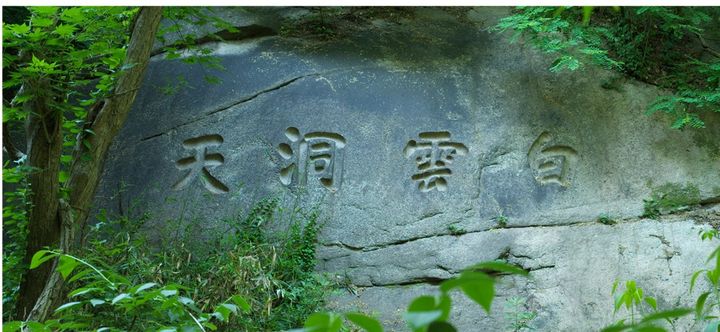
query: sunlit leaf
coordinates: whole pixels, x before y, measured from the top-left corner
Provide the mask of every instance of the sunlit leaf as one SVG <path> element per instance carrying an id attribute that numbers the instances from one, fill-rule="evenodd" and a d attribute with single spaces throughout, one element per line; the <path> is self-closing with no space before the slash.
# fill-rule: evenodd
<path id="1" fill-rule="evenodd" d="M 58 312 L 71 308 L 82 304 L 82 302 L 70 302 L 62 305 L 55 310 L 55 312 Z"/>
<path id="2" fill-rule="evenodd" d="M 58 256 L 58 254 L 53 252 L 51 252 L 48 250 L 41 250 L 37 252 L 36 252 L 31 259 L 30 268 L 30 269 L 34 269 L 36 268 L 43 263 Z"/>

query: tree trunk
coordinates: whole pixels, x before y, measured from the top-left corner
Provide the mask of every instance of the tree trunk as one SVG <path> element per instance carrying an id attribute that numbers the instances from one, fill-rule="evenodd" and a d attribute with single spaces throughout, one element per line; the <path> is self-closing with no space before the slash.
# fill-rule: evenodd
<path id="1" fill-rule="evenodd" d="M 26 249 L 25 263 L 29 265 L 30 260 L 34 253 L 47 246 L 55 245 L 59 237 L 60 229 L 58 221 L 60 155 L 62 150 L 61 114 L 48 106 L 49 98 L 44 92 L 50 90 L 45 82 L 27 82 L 22 88 L 30 90 L 36 98 L 23 106 L 28 108 L 27 131 L 27 137 L 28 165 L 35 168 L 29 176 L 30 196 L 31 209 L 28 218 L 28 239 Z M 35 269 L 28 270 L 21 283 L 18 301 L 18 314 L 24 318 L 33 307 L 52 271 L 51 264 L 46 264 Z"/>
<path id="2" fill-rule="evenodd" d="M 162 15 L 162 7 L 142 7 L 138 12 L 129 43 L 124 64 L 130 67 L 119 79 L 113 94 L 107 98 L 97 114 L 88 113 L 88 119 L 92 119 L 90 126 L 92 135 L 85 131 L 79 135 L 73 153 L 73 159 L 70 169 L 70 177 L 65 187 L 70 191 L 69 206 L 59 205 L 56 195 L 53 213 L 63 221 L 54 225 L 62 225 L 55 239 L 60 235 L 62 250 L 69 252 L 74 251 L 76 232 L 84 226 L 87 220 L 91 203 L 102 172 L 106 153 L 111 143 L 127 117 L 143 78 Z M 43 278 L 35 298 L 34 307 L 27 320 L 43 321 L 48 318 L 61 299 L 64 282 L 56 271 L 49 276 Z M 89 147 L 83 143 L 84 139 L 89 142 Z M 56 175 L 54 184 L 58 184 Z"/>
<path id="3" fill-rule="evenodd" d="M 64 288 L 64 281 L 58 272 L 51 273 L 34 306 L 30 312 L 27 319 L 29 321 L 45 321 L 57 306 L 59 301 L 62 297 Z M 77 226 L 72 215 L 72 211 L 67 203 L 61 199 L 59 203 L 60 218 L 62 222 L 62 226 L 59 249 L 64 252 L 69 252 L 75 242 L 77 231 Z M 51 271 L 55 271 L 58 261 L 54 260 L 53 264 L 44 264 L 51 267 Z"/>

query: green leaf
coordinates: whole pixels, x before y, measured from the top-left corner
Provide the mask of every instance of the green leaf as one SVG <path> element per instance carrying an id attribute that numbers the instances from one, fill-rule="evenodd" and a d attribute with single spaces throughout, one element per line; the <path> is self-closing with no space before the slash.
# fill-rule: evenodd
<path id="1" fill-rule="evenodd" d="M 167 297 L 171 296 L 179 294 L 178 293 L 178 291 L 174 289 L 165 289 L 161 291 L 161 293 L 162 295 Z"/>
<path id="2" fill-rule="evenodd" d="M 237 313 L 237 307 L 233 305 L 225 303 L 220 305 L 215 309 L 214 316 L 218 317 L 221 321 L 226 322 L 228 322 L 231 314 L 233 312 Z"/>
<path id="3" fill-rule="evenodd" d="M 637 327 L 632 330 L 634 332 L 669 332 L 664 328 L 652 325 L 648 325 L 650 326 L 643 326 Z"/>
<path id="4" fill-rule="evenodd" d="M 696 280 L 700 274 L 701 273 L 705 271 L 706 270 L 699 270 L 695 272 L 694 272 L 691 278 L 690 285 L 690 291 L 692 292 L 693 289 L 695 284 Z"/>
<path id="5" fill-rule="evenodd" d="M 113 298 L 111 302 L 113 305 L 125 299 L 131 298 L 130 297 L 130 295 L 126 293 L 122 293 Z"/>
<path id="6" fill-rule="evenodd" d="M 617 280 L 616 279 L 613 283 L 612 290 L 611 289 L 611 294 L 615 294 L 615 293 L 617 290 L 617 286 L 619 285 L 619 281 Z"/>
<path id="7" fill-rule="evenodd" d="M 69 178 L 69 173 L 66 171 L 60 171 L 58 175 L 59 177 L 59 182 L 62 183 L 66 182 Z"/>
<path id="8" fill-rule="evenodd" d="M 32 13 L 43 16 L 46 16 L 51 15 L 56 13 L 58 9 L 58 7 L 54 6 L 31 6 L 33 7 L 28 7 Z"/>
<path id="9" fill-rule="evenodd" d="M 601 332 L 620 332 L 626 330 L 631 327 L 623 324 L 617 324 L 615 325 L 609 326 L 602 329 Z"/>
<path id="10" fill-rule="evenodd" d="M 646 316 L 640 322 L 649 322 L 654 320 L 674 318 L 681 317 L 693 312 L 693 310 L 686 308 L 676 308 L 678 309 L 673 309 L 654 313 Z"/>
<path id="11" fill-rule="evenodd" d="M 413 331 L 421 331 L 427 326 L 431 323 L 439 319 L 442 315 L 442 310 L 433 310 L 431 311 L 419 311 L 407 312 L 403 314 L 406 321 L 410 327 Z"/>
<path id="12" fill-rule="evenodd" d="M 137 293 L 136 294 L 140 292 L 156 286 L 159 284 L 153 282 L 149 282 L 149 283 L 142 284 L 142 285 L 138 287 L 138 289 L 133 293 Z"/>
<path id="13" fill-rule="evenodd" d="M 82 302 L 70 302 L 65 304 L 64 304 L 59 307 L 55 310 L 55 312 L 59 312 L 76 306 L 82 304 Z"/>
<path id="14" fill-rule="evenodd" d="M 51 332 L 51 330 L 49 327 L 42 323 L 36 322 L 26 322 L 26 327 L 29 332 Z"/>
<path id="15" fill-rule="evenodd" d="M 20 331 L 23 323 L 22 321 L 11 321 L 9 322 L 5 322 L 3 325 L 2 331 L 5 332 L 13 332 Z"/>
<path id="16" fill-rule="evenodd" d="M 654 310 L 657 310 L 657 302 L 655 298 L 651 297 L 645 297 L 644 299 L 646 303 L 651 306 Z"/>
<path id="17" fill-rule="evenodd" d="M 437 308 L 441 310 L 443 314 L 440 319 L 441 321 L 445 321 L 449 319 L 452 303 L 450 296 L 446 293 L 441 293 L 437 298 Z"/>
<path id="18" fill-rule="evenodd" d="M 412 300 L 408 308 L 408 312 L 415 311 L 427 311 L 436 310 L 437 306 L 435 297 L 427 295 L 419 296 Z"/>
<path id="19" fill-rule="evenodd" d="M 589 24 L 592 13 L 592 12 L 594 8 L 593 6 L 583 6 L 583 19 L 582 21 L 583 25 L 587 25 Z"/>
<path id="20" fill-rule="evenodd" d="M 107 302 L 101 299 L 90 299 L 89 301 L 93 307 L 103 304 Z"/>
<path id="21" fill-rule="evenodd" d="M 67 255 L 62 255 L 59 259 L 59 263 L 57 267 L 58 272 L 60 273 L 63 279 L 67 280 L 68 277 L 79 264 L 75 259 Z"/>
<path id="22" fill-rule="evenodd" d="M 30 32 L 30 27 L 27 25 L 23 23 L 24 24 L 11 24 L 7 25 L 7 28 L 14 34 L 18 35 L 22 35 L 27 33 Z"/>
<path id="23" fill-rule="evenodd" d="M 83 7 L 73 7 L 63 10 L 61 16 L 61 20 L 73 24 L 82 23 L 86 18 Z"/>
<path id="24" fill-rule="evenodd" d="M 87 294 L 91 292 L 101 290 L 100 288 L 94 287 L 82 287 L 84 288 L 79 288 L 74 290 L 68 294 L 69 299 L 70 298 L 78 296 Z"/>
<path id="25" fill-rule="evenodd" d="M 705 292 L 699 296 L 696 303 L 695 310 L 696 318 L 699 319 L 703 316 L 704 306 L 707 299 L 710 294 L 710 292 Z"/>
<path id="26" fill-rule="evenodd" d="M 71 277 L 67 282 L 70 283 L 80 279 L 81 278 L 93 272 L 91 269 L 84 269 L 86 270 L 81 270 Z"/>
<path id="27" fill-rule="evenodd" d="M 353 323 L 368 332 L 383 332 L 383 328 L 381 324 L 375 319 L 371 317 L 364 315 L 360 313 L 346 313 L 345 317 Z"/>
<path id="28" fill-rule="evenodd" d="M 77 27 L 70 25 L 60 24 L 55 28 L 54 33 L 55 33 L 62 37 L 69 37 L 73 35 L 73 34 L 77 29 Z"/>
<path id="29" fill-rule="evenodd" d="M 529 272 L 516 265 L 511 264 L 503 261 L 491 261 L 487 262 L 483 262 L 472 266 L 466 269 L 467 270 L 493 271 L 526 276 L 529 275 Z"/>
<path id="30" fill-rule="evenodd" d="M 304 325 L 306 331 L 331 332 L 338 332 L 342 327 L 342 320 L 336 315 L 332 313 L 324 313 L 315 313 L 309 316 L 306 321 Z"/>
<path id="31" fill-rule="evenodd" d="M 444 321 L 449 315 L 450 300 L 447 294 L 443 294 L 437 297 L 425 295 L 415 298 L 410 304 L 407 311 L 404 315 L 405 320 L 413 331 L 423 331 L 427 325 L 434 321 Z"/>
<path id="32" fill-rule="evenodd" d="M 235 295 L 231 297 L 231 299 L 241 310 L 246 311 L 244 312 L 250 311 L 251 308 L 249 304 L 243 297 L 238 295 Z"/>
<path id="33" fill-rule="evenodd" d="M 486 275 L 484 274 L 478 274 L 471 276 L 467 276 L 468 282 L 464 283 L 460 286 L 464 293 L 475 302 L 482 306 L 484 310 L 489 314 L 491 310 L 491 306 L 494 296 L 494 280 Z"/>
<path id="34" fill-rule="evenodd" d="M 36 268 L 43 263 L 58 256 L 58 254 L 50 251 L 48 250 L 40 250 L 34 254 L 31 260 L 30 267 L 30 269 L 34 269 Z"/>
<path id="35" fill-rule="evenodd" d="M 494 279 L 485 273 L 472 271 L 465 271 L 457 278 L 448 280 L 442 283 L 440 287 L 443 292 L 447 292 L 454 288 L 458 287 L 471 299 L 483 307 L 484 310 L 489 313 L 494 295 Z"/>
<path id="36" fill-rule="evenodd" d="M 32 19 L 31 24 L 34 27 L 48 27 L 52 25 L 54 21 L 50 18 L 37 16 Z"/>
<path id="37" fill-rule="evenodd" d="M 431 323 L 428 327 L 428 328 L 427 332 L 457 332 L 457 330 L 454 326 L 449 323 L 442 321 L 438 321 Z"/>

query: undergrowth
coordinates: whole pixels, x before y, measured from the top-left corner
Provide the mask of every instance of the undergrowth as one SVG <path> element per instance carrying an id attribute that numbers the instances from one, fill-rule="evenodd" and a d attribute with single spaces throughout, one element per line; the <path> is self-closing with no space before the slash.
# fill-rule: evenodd
<path id="1" fill-rule="evenodd" d="M 317 211 L 306 211 L 298 209 L 286 212 L 277 199 L 266 199 L 255 205 L 247 214 L 224 220 L 226 230 L 218 234 L 199 234 L 195 232 L 186 232 L 176 238 L 152 239 L 164 244 L 162 248 L 153 247 L 142 226 L 148 219 L 128 220 L 123 218 L 112 220 L 101 218 L 101 222 L 95 225 L 90 234 L 91 239 L 83 256 L 94 263 L 112 267 L 133 280 L 151 281 L 161 284 L 170 282 L 184 285 L 200 310 L 204 311 L 234 295 L 241 295 L 249 304 L 249 312 L 233 317 L 222 329 L 230 331 L 272 331 L 285 330 L 302 325 L 305 318 L 323 306 L 323 294 L 331 287 L 325 278 L 314 272 L 316 239 L 319 226 Z M 269 233 L 267 226 L 273 223 L 280 223 L 287 226 L 285 231 Z M 113 317 L 96 317 L 102 320 L 118 319 Z M 154 237 L 168 237 L 162 234 L 153 234 Z M 194 220 L 192 224 L 200 224 L 203 220 Z"/>

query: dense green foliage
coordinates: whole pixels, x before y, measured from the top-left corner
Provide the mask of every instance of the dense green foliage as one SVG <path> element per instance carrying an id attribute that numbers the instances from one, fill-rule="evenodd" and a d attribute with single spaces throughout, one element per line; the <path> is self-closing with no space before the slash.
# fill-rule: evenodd
<path id="1" fill-rule="evenodd" d="M 175 284 L 161 285 L 154 282 L 135 284 L 129 279 L 109 269 L 101 269 L 77 257 L 50 250 L 41 250 L 34 255 L 30 267 L 31 269 L 59 257 L 58 271 L 67 282 L 77 282 L 78 286 L 68 294 L 69 302 L 63 304 L 54 311 L 57 317 L 43 322 L 23 321 L 6 322 L 3 326 L 3 331 L 74 331 L 80 330 L 109 331 L 137 330 L 148 331 L 194 331 L 217 330 L 217 326 L 213 321 L 228 322 L 233 314 L 249 310 L 249 304 L 241 296 L 233 296 L 219 305 L 211 312 L 203 312 L 196 304 L 194 300 L 186 296 L 190 289 Z"/>
<path id="2" fill-rule="evenodd" d="M 122 7 L 28 7 L 32 15 L 25 22 L 18 24 L 3 24 L 3 68 L 10 78 L 3 81 L 3 88 L 11 98 L 3 99 L 3 122 L 17 123 L 28 117 L 28 111 L 21 106 L 39 97 L 47 101 L 50 108 L 67 119 L 63 124 L 65 146 L 70 148 L 75 144 L 74 137 L 82 131 L 88 106 L 94 104 L 113 93 L 114 83 L 125 68 L 121 67 L 125 54 L 125 48 L 129 38 L 129 29 L 137 9 Z M 61 160 L 66 165 L 72 160 L 67 156 Z M 25 89 L 17 90 L 24 83 Z M 44 81 L 53 83 L 45 86 Z"/>
<path id="3" fill-rule="evenodd" d="M 660 97 L 648 109 L 648 113 L 664 112 L 674 116 L 673 128 L 704 127 L 705 123 L 700 116 L 707 112 L 720 112 L 720 54 L 706 42 L 707 34 L 719 30 L 720 9 L 712 7 L 643 7 L 601 8 L 543 7 L 522 7 L 515 10 L 513 15 L 503 18 L 495 28 L 496 31 L 513 31 L 511 40 L 516 41 L 523 37 L 525 42 L 542 51 L 554 55 L 556 59 L 549 68 L 553 71 L 577 70 L 586 64 L 592 64 L 620 72 L 638 79 L 671 90 L 672 94 Z"/>
<path id="4" fill-rule="evenodd" d="M 6 188 L 11 187 L 15 190 L 3 190 L 3 238 L 3 289 L 3 318 L 8 319 L 14 311 L 21 279 L 27 268 L 24 262 L 27 237 L 27 229 L 28 193 L 26 173 L 28 173 L 27 166 L 22 165 L 3 169 L 3 182 Z"/>
<path id="5" fill-rule="evenodd" d="M 319 227 L 317 212 L 300 210 L 288 211 L 280 208 L 277 199 L 262 200 L 244 216 L 225 220 L 221 232 L 204 232 L 202 242 L 196 235 L 204 220 L 194 220 L 185 224 L 173 220 L 158 234 L 149 234 L 149 216 L 133 219 L 123 217 L 112 219 L 100 216 L 101 221 L 90 229 L 88 244 L 79 256 L 71 256 L 52 251 L 43 251 L 35 255 L 31 268 L 54 257 L 60 257 L 59 270 L 72 286 L 66 305 L 57 310 L 55 319 L 44 323 L 53 330 L 70 331 L 81 329 L 97 329 L 101 327 L 134 331 L 162 330 L 171 327 L 181 330 L 198 330 L 196 320 L 207 329 L 217 326 L 224 330 L 271 331 L 286 330 L 300 325 L 311 314 L 322 307 L 324 295 L 331 287 L 324 277 L 314 272 L 316 235 Z M 286 231 L 268 233 L 267 227 L 287 227 Z M 16 277 L 6 271 L 5 277 Z M 243 309 L 243 314 L 230 316 L 239 313 L 238 308 Z"/>

